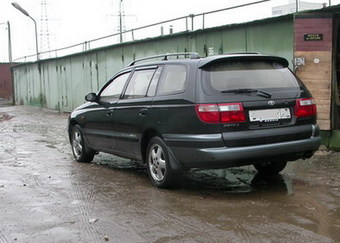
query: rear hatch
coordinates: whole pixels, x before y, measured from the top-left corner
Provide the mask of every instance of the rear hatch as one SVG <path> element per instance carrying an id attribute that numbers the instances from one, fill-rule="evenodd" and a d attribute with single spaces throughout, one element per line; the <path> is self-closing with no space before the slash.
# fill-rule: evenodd
<path id="1" fill-rule="evenodd" d="M 230 147 L 255 145 L 297 140 L 311 137 L 313 134 L 312 124 L 316 123 L 316 110 L 315 105 L 310 93 L 306 88 L 288 68 L 288 63 L 284 58 L 258 55 L 251 55 L 249 56 L 228 56 L 224 58 L 214 59 L 210 61 L 206 61 L 201 64 L 201 83 L 202 91 L 197 109 L 197 113 L 204 122 L 211 123 L 220 123 L 221 129 L 226 146 Z M 215 118 L 209 116 L 209 112 L 215 112 Z"/>

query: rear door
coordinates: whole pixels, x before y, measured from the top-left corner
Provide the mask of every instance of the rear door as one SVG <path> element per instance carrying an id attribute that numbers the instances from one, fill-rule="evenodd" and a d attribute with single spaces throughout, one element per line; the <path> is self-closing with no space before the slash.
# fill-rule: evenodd
<path id="1" fill-rule="evenodd" d="M 140 141 L 144 130 L 145 119 L 148 119 L 149 111 L 155 92 L 157 84 L 162 68 L 157 66 L 147 66 L 149 67 L 136 68 L 132 75 L 128 85 L 123 96 L 117 103 L 114 115 L 115 119 L 115 131 L 117 147 L 122 156 L 134 157 L 137 159 L 141 159 Z"/>

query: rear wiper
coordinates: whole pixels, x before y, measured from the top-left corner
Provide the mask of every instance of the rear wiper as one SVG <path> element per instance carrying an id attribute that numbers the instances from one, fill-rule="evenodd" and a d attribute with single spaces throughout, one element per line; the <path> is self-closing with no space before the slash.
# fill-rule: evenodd
<path id="1" fill-rule="evenodd" d="M 247 93 L 251 93 L 256 92 L 257 95 L 260 96 L 267 98 L 271 98 L 272 96 L 272 94 L 271 93 L 260 90 L 254 89 L 233 89 L 229 90 L 225 90 L 220 92 L 223 93 L 231 93 L 238 94 Z"/>

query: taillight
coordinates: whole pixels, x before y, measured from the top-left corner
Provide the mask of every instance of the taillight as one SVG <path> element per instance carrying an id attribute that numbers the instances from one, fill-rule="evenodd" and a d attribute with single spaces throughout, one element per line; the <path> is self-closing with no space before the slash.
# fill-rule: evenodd
<path id="1" fill-rule="evenodd" d="M 246 118 L 244 110 L 242 103 L 227 103 L 225 104 L 204 104 L 196 105 L 196 111 L 198 115 L 199 118 L 203 121 L 209 123 L 234 123 L 245 122 Z"/>
<path id="2" fill-rule="evenodd" d="M 196 105 L 196 111 L 200 119 L 205 122 L 212 123 L 216 123 L 220 122 L 220 117 L 219 110 L 217 104 L 203 104 L 201 105 Z"/>
<path id="3" fill-rule="evenodd" d="M 230 104 L 220 104 L 219 107 L 220 112 L 221 116 L 221 122 L 226 123 L 232 123 L 245 122 L 246 120 L 245 111 L 244 113 L 243 105 L 240 103 L 234 103 Z"/>
<path id="4" fill-rule="evenodd" d="M 296 117 L 302 117 L 315 116 L 317 113 L 316 106 L 313 98 L 304 98 L 302 99 L 298 99 L 297 98 L 294 112 Z"/>

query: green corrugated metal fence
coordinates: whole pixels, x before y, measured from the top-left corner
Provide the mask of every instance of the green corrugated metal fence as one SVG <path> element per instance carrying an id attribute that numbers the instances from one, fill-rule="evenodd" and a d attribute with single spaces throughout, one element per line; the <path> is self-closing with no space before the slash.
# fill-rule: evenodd
<path id="1" fill-rule="evenodd" d="M 84 102 L 84 97 L 88 92 L 96 91 L 117 71 L 135 59 L 158 54 L 189 51 L 198 52 L 201 56 L 212 55 L 230 52 L 250 52 L 255 51 L 282 56 L 286 58 L 291 62 L 293 58 L 293 15 L 274 18 L 242 24 L 225 26 L 191 32 L 187 32 L 127 43 L 120 44 L 59 58 L 44 60 L 34 63 L 21 64 L 13 67 L 13 72 L 15 95 L 15 103 L 19 104 L 39 106 L 66 112 L 72 111 L 76 107 Z"/>

